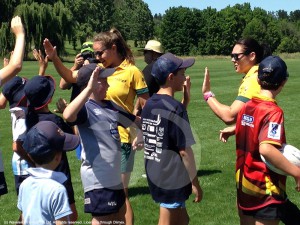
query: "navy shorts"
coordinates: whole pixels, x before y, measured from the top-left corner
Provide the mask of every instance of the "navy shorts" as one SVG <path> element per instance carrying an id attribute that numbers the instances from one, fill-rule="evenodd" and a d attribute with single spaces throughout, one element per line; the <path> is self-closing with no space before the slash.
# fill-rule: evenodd
<path id="1" fill-rule="evenodd" d="M 281 204 L 272 204 L 260 209 L 256 210 L 242 210 L 243 214 L 249 216 L 253 216 L 254 218 L 266 220 L 280 220 L 286 225 L 299 225 L 300 223 L 300 211 L 296 205 L 288 200 L 285 203 Z"/>
<path id="2" fill-rule="evenodd" d="M 117 189 L 111 188 L 113 189 L 104 188 L 92 190 L 85 193 L 84 205 L 84 209 L 85 213 L 91 213 L 93 217 L 94 216 L 104 216 L 109 215 L 115 213 L 117 213 L 121 207 L 125 204 L 125 194 L 122 185 L 120 185 L 121 189 Z"/>
<path id="3" fill-rule="evenodd" d="M 0 172 L 0 195 L 3 195 L 8 193 L 7 185 L 6 182 L 4 174 L 4 172 Z"/>

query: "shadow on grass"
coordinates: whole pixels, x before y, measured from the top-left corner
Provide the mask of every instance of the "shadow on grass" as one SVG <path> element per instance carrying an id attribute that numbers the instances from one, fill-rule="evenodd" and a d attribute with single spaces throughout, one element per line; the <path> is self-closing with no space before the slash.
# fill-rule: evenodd
<path id="1" fill-rule="evenodd" d="M 130 187 L 129 190 L 129 196 L 132 197 L 140 195 L 146 195 L 150 194 L 148 186 L 140 186 L 138 187 Z M 197 172 L 197 176 L 207 176 L 218 173 L 222 173 L 222 171 L 220 170 L 198 170 Z"/>
<path id="2" fill-rule="evenodd" d="M 222 171 L 220 170 L 198 170 L 197 173 L 198 178 L 200 176 L 207 176 L 218 173 L 222 173 Z"/>

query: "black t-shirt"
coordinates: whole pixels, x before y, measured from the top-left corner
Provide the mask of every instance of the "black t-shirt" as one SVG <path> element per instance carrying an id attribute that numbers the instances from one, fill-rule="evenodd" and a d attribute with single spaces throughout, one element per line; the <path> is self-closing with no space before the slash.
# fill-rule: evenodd
<path id="1" fill-rule="evenodd" d="M 152 68 L 155 61 L 153 61 L 144 68 L 142 72 L 143 72 L 146 83 L 148 87 L 149 93 L 150 98 L 154 93 L 157 93 L 160 88 L 159 84 L 157 83 L 155 79 L 151 74 Z"/>
<path id="2" fill-rule="evenodd" d="M 144 141 L 144 149 L 145 167 L 151 195 L 155 201 L 168 203 L 175 202 L 182 202 L 186 200 L 191 193 L 191 182 L 187 171 L 180 156 L 179 151 L 191 146 L 195 143 L 189 123 L 187 112 L 184 106 L 179 102 L 170 96 L 154 94 L 151 98 L 147 100 L 142 112 L 142 126 Z"/>

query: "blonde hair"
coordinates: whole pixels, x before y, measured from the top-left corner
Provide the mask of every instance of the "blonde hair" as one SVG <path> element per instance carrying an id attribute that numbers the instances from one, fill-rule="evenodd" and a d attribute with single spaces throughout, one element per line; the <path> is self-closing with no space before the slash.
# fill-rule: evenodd
<path id="1" fill-rule="evenodd" d="M 114 45 L 116 45 L 118 53 L 122 59 L 127 59 L 130 63 L 134 64 L 134 58 L 131 50 L 119 31 L 115 28 L 113 28 L 109 31 L 99 33 L 94 36 L 94 42 L 99 42 L 99 41 L 103 42 L 106 48 L 110 48 Z"/>

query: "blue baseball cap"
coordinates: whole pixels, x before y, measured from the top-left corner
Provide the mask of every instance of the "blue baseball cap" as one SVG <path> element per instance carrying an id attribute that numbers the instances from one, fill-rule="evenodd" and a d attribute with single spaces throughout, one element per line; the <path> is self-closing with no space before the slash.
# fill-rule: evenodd
<path id="1" fill-rule="evenodd" d="M 286 64 L 280 57 L 276 56 L 269 56 L 260 62 L 258 72 L 258 78 L 260 81 L 279 86 L 283 81 L 287 79 L 289 75 L 288 73 Z"/>
<path id="2" fill-rule="evenodd" d="M 24 150 L 30 155 L 34 157 L 40 157 L 48 154 L 53 151 L 64 151 L 73 150 L 80 144 L 80 139 L 78 135 L 69 134 L 62 131 L 56 124 L 51 121 L 40 121 L 28 131 L 25 137 L 23 145 Z"/>
<path id="3" fill-rule="evenodd" d="M 85 65 L 80 68 L 77 75 L 77 85 L 80 87 L 87 85 L 92 74 L 98 65 L 97 63 L 92 63 Z M 106 78 L 111 75 L 115 72 L 115 69 L 113 68 L 103 68 L 100 70 L 99 77 L 100 78 Z"/>
<path id="4" fill-rule="evenodd" d="M 45 105 L 49 104 L 51 100 L 55 90 L 55 81 L 52 76 L 42 76 L 38 75 L 33 77 L 25 84 L 24 91 L 28 101 L 28 106 L 33 108 L 36 110 L 43 108 Z"/>
<path id="5" fill-rule="evenodd" d="M 195 63 L 195 59 L 193 58 L 182 59 L 177 57 L 171 53 L 166 53 L 159 57 L 154 64 L 152 68 L 151 75 L 161 84 L 165 83 L 165 81 L 169 74 L 176 71 L 177 69 L 181 69 L 190 67 Z"/>
<path id="6" fill-rule="evenodd" d="M 22 77 L 16 76 L 15 76 L 6 83 L 4 85 L 2 89 L 2 93 L 7 100 L 8 100 L 10 107 L 11 108 L 19 106 L 22 101 L 27 98 L 26 97 L 24 92 L 24 88 L 26 81 L 27 83 L 27 79 Z"/>

